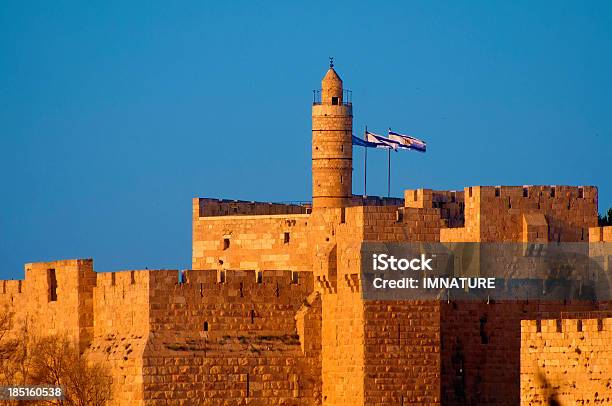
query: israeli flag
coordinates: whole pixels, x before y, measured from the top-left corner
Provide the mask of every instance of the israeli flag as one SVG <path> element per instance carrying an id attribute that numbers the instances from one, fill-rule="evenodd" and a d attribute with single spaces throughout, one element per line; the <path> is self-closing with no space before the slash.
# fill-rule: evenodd
<path id="1" fill-rule="evenodd" d="M 413 149 L 420 152 L 426 152 L 426 142 L 422 140 L 406 135 L 403 135 L 392 131 L 388 131 L 389 139 L 395 142 L 399 143 L 401 148 L 409 149 Z"/>
<path id="2" fill-rule="evenodd" d="M 400 143 L 394 140 L 392 140 L 383 136 L 379 135 L 366 131 L 366 141 L 377 144 L 377 148 L 384 148 L 389 149 L 391 148 L 396 151 L 401 147 Z"/>
<path id="3" fill-rule="evenodd" d="M 370 142 L 352 135 L 352 144 L 354 145 L 371 148 L 386 148 L 383 144 L 375 142 Z"/>

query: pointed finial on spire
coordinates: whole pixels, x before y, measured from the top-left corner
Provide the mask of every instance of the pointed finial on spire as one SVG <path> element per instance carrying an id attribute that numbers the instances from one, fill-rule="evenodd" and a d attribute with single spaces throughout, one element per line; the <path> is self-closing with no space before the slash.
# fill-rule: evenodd
<path id="1" fill-rule="evenodd" d="M 329 62 L 330 68 L 333 68 L 334 66 L 334 57 L 329 57 Z"/>

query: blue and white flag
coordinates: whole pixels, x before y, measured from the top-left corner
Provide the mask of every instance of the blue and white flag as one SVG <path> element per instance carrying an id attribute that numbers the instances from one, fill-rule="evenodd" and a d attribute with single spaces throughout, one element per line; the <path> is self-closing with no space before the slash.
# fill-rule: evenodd
<path id="1" fill-rule="evenodd" d="M 396 151 L 401 147 L 400 143 L 380 135 L 375 134 L 368 131 L 366 131 L 366 141 L 377 144 L 377 148 L 384 148 L 388 149 L 391 148 Z"/>
<path id="2" fill-rule="evenodd" d="M 352 135 L 352 144 L 354 145 L 366 147 L 371 148 L 387 148 L 382 143 L 374 142 L 370 142 Z"/>
<path id="3" fill-rule="evenodd" d="M 413 149 L 420 152 L 426 152 L 426 142 L 422 140 L 406 135 L 399 134 L 389 130 L 389 139 L 395 142 L 399 143 L 401 148 L 409 149 Z"/>

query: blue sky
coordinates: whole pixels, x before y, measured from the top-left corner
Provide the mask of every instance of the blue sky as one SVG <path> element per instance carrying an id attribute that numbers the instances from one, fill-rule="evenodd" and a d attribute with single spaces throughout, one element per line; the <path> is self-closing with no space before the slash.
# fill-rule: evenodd
<path id="1" fill-rule="evenodd" d="M 310 200 L 310 101 L 326 70 L 328 56 L 335 56 L 337 69 L 354 98 L 354 132 L 360 135 L 364 127 L 384 133 L 387 126 L 428 140 L 428 154 L 404 153 L 393 155 L 393 195 L 407 188 L 459 189 L 469 185 L 573 184 L 600 186 L 600 211 L 612 205 L 612 3 L 603 1 L 341 2 L 64 2 L 3 1 L 0 7 L 0 278 L 22 277 L 24 262 L 93 256 L 98 271 L 138 268 L 186 268 L 190 266 L 191 198 L 199 196 L 271 201 Z M 368 159 L 368 194 L 386 194 L 386 152 L 373 150 Z M 355 147 L 354 193 L 362 193 L 362 150 Z"/>

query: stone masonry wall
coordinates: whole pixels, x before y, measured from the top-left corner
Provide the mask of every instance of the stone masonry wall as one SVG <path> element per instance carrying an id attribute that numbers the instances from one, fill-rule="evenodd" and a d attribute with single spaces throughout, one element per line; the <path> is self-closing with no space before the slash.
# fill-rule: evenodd
<path id="1" fill-rule="evenodd" d="M 465 227 L 441 229 L 441 242 L 492 242 L 521 241 L 523 237 L 523 214 L 537 212 L 544 215 L 548 223 L 548 241 L 569 242 L 588 241 L 588 229 L 597 225 L 597 188 L 588 186 L 582 187 L 558 186 L 504 186 L 499 187 L 479 186 L 465 188 Z"/>
<path id="2" fill-rule="evenodd" d="M 589 242 L 612 242 L 612 226 L 608 226 L 604 227 L 593 227 L 589 228 Z"/>
<path id="3" fill-rule="evenodd" d="M 198 216 L 203 217 L 222 216 L 245 215 L 267 215 L 290 214 L 307 214 L 310 210 L 310 204 L 300 204 L 246 201 L 205 198 L 193 198 L 194 207 L 199 207 Z"/>
<path id="4" fill-rule="evenodd" d="M 193 243 L 192 268 L 197 269 L 285 270 L 304 271 L 311 269 L 307 230 L 309 215 L 304 214 L 252 216 L 245 215 L 200 217 L 199 201 L 195 198 L 193 214 Z"/>
<path id="5" fill-rule="evenodd" d="M 194 199 L 193 214 L 193 271 L 185 271 L 180 284 L 178 271 L 129 271 L 95 275 L 91 259 L 27 264 L 25 281 L 0 281 L 0 304 L 15 312 L 19 321 L 29 318 L 41 333 L 64 332 L 78 340 L 87 357 L 108 364 L 114 379 L 112 404 L 140 405 L 145 404 L 185 403 L 189 399 L 206 399 L 209 404 L 363 405 L 368 404 L 517 404 L 521 397 L 520 375 L 521 320 L 561 316 L 561 312 L 607 310 L 608 303 L 502 303 L 362 301 L 359 271 L 362 241 L 536 241 L 546 229 L 548 241 L 592 241 L 591 253 L 607 263 L 610 254 L 601 251 L 603 241 L 611 241 L 611 228 L 595 228 L 597 195 L 594 188 L 547 187 L 509 188 L 473 187 L 461 192 L 407 191 L 402 205 L 371 205 L 316 209 L 309 215 L 305 206 Z"/>
<path id="6" fill-rule="evenodd" d="M 359 244 L 352 243 L 362 240 L 364 219 L 362 207 L 343 208 L 315 209 L 309 222 L 310 232 L 309 244 L 313 247 L 313 272 L 315 280 L 315 287 L 321 296 L 322 313 L 321 352 L 322 401 L 324 405 L 364 405 L 364 323 L 363 304 L 359 291 L 349 284 L 359 272 Z"/>
<path id="7" fill-rule="evenodd" d="M 206 400 L 208 404 L 269 404 L 312 405 L 321 403 L 321 300 L 314 291 L 312 272 L 207 270 L 183 271 L 183 283 L 179 282 L 179 271 L 130 271 L 94 274 L 92 260 L 71 260 L 26 265 L 26 281 L 1 281 L 0 301 L 22 321 L 28 318 L 31 331 L 41 335 L 64 333 L 80 342 L 87 357 L 108 367 L 113 379 L 111 404 L 128 405 L 179 403 L 185 404 L 197 399 Z M 54 284 L 50 280 L 50 269 L 55 273 Z"/>
<path id="8" fill-rule="evenodd" d="M 595 318 L 596 314 L 586 314 L 582 316 L 590 318 L 565 319 L 525 320 L 521 322 L 521 364 L 520 369 L 521 405 L 565 405 L 608 404 L 612 403 L 612 324 L 612 318 L 608 317 Z"/>
<path id="9" fill-rule="evenodd" d="M 14 313 L 15 321 L 13 325 L 15 330 L 27 322 L 29 331 L 37 335 L 56 334 L 65 335 L 79 343 L 81 351 L 85 349 L 91 339 L 93 328 L 93 303 L 92 290 L 95 283 L 95 274 L 93 270 L 93 260 L 65 260 L 50 262 L 31 263 L 25 265 L 25 280 L 5 281 L 0 281 L 0 307 Z"/>
<path id="10" fill-rule="evenodd" d="M 312 185 L 313 207 L 319 208 L 326 207 L 341 207 L 348 204 L 352 197 L 352 142 L 351 138 L 352 130 L 352 107 L 348 105 L 319 104 L 312 107 Z"/>
<path id="11" fill-rule="evenodd" d="M 288 271 L 263 271 L 259 279 L 255 271 L 236 271 L 196 270 L 185 272 L 185 283 L 178 283 L 177 273 L 172 271 L 159 271 L 150 274 L 150 319 L 151 333 L 143 355 L 144 395 L 147 404 L 162 404 L 206 399 L 207 404 L 283 404 L 306 405 L 314 404 L 321 392 L 318 368 L 320 356 L 309 337 L 309 351 L 303 351 L 295 316 L 303 310 L 313 289 L 312 273 L 299 274 Z"/>
<path id="12" fill-rule="evenodd" d="M 449 405 L 477 404 L 482 405 L 515 405 L 520 402 L 521 394 L 520 380 L 521 322 L 526 319 L 538 319 L 544 317 L 560 317 L 563 312 L 588 311 L 606 309 L 606 303 L 596 304 L 589 302 L 542 302 L 522 300 L 518 301 L 475 302 L 459 301 L 443 302 L 441 310 L 442 382 L 442 403 Z"/>
<path id="13" fill-rule="evenodd" d="M 322 352 L 323 398 L 326 405 L 413 404 L 440 404 L 439 367 L 439 312 L 437 303 L 400 302 L 391 301 L 365 302 L 361 296 L 360 266 L 361 260 L 361 244 L 363 240 L 386 241 L 404 241 L 407 237 L 402 219 L 397 217 L 398 207 L 362 207 L 346 208 L 333 232 L 325 238 L 337 243 L 322 262 L 320 271 L 315 263 L 315 275 L 320 275 L 318 288 L 322 290 L 323 312 L 323 341 Z M 315 210 L 312 218 L 326 217 Z M 327 216 L 327 224 L 333 216 Z"/>
<path id="14" fill-rule="evenodd" d="M 150 325 L 150 274 L 158 271 L 142 271 L 130 271 L 102 273 L 97 273 L 97 284 L 94 290 L 94 336 L 87 353 L 88 358 L 101 363 L 109 368 L 113 378 L 112 393 L 112 404 L 133 405 L 144 405 L 143 378 L 143 355 L 149 339 Z"/>
<path id="15" fill-rule="evenodd" d="M 440 308 L 438 303 L 414 301 L 366 301 L 364 310 L 365 318 L 365 405 L 440 405 Z"/>

